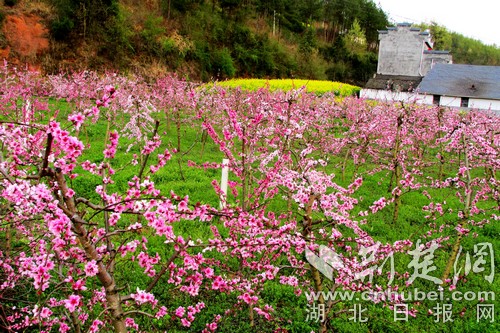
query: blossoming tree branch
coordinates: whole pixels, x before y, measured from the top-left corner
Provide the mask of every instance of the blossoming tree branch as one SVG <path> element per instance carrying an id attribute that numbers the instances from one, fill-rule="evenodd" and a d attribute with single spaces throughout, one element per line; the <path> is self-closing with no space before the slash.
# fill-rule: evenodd
<path id="1" fill-rule="evenodd" d="M 319 97 L 302 89 L 283 92 L 226 90 L 218 87 L 203 88 L 171 76 L 149 83 L 141 78 L 88 72 L 43 76 L 2 66 L 1 78 L 0 225 L 0 328 L 10 333 L 33 327 L 43 331 L 77 332 L 163 330 L 201 326 L 204 332 L 214 332 L 229 318 L 244 313 L 250 326 L 259 327 L 271 322 L 274 328 L 288 325 L 277 306 L 267 301 L 264 293 L 270 282 L 292 287 L 297 299 L 305 292 L 340 289 L 356 291 L 373 290 L 375 282 L 364 278 L 370 265 L 379 265 L 394 253 L 407 253 L 416 245 L 443 249 L 442 259 L 447 263 L 436 277 L 443 285 L 454 286 L 465 278 L 453 272 L 463 238 L 476 236 L 482 227 L 498 219 L 499 193 L 499 118 L 487 113 L 471 113 L 407 104 L 368 103 L 354 98 L 340 99 L 332 94 Z M 177 157 L 179 174 L 188 166 L 205 171 L 220 170 L 222 158 L 229 159 L 230 178 L 227 196 L 216 178 L 204 185 L 226 204 L 192 201 L 187 193 L 173 193 L 160 176 L 173 157 Z M 424 202 L 417 232 L 395 241 L 371 235 L 373 221 L 382 219 L 393 228 L 402 224 L 401 212 L 405 196 L 416 195 Z M 190 151 L 181 132 L 184 127 L 197 128 L 200 134 L 190 145 L 204 145 L 209 139 L 221 154 L 219 160 L 197 162 L 183 159 Z M 339 263 L 329 277 L 308 261 L 306 253 L 320 254 L 322 246 L 334 252 Z M 368 203 L 358 193 L 375 174 L 390 180 L 377 199 Z M 230 296 L 231 306 L 209 316 L 207 304 L 216 293 Z M 408 288 L 411 266 L 399 267 L 390 288 Z M 337 318 L 346 312 L 342 302 L 320 299 L 329 318 Z M 387 282 L 385 273 L 369 271 L 379 283 Z M 88 140 L 100 123 L 99 142 Z M 176 142 L 166 142 L 164 133 L 175 132 Z M 318 326 L 319 331 L 326 332 L 330 326 L 327 320 Z M 401 300 L 387 298 L 382 301 L 391 306 Z M 377 248 L 369 261 L 365 250 Z M 419 304 L 411 304 L 413 313 L 420 311 Z M 206 230 L 202 236 L 194 230 Z"/>

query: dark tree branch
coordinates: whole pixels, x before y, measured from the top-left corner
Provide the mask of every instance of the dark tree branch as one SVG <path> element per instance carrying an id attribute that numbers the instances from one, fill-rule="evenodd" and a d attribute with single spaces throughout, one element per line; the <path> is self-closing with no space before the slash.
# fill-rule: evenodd
<path id="1" fill-rule="evenodd" d="M 146 154 L 140 170 L 138 176 L 139 179 L 142 180 L 142 177 L 149 158 L 150 154 Z M 155 126 L 152 135 L 152 139 L 154 139 L 154 138 L 157 134 L 160 122 L 157 120 L 155 120 Z"/>

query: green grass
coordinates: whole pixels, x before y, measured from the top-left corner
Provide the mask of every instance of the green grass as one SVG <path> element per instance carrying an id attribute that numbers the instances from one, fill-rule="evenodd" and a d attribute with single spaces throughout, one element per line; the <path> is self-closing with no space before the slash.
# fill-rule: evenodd
<path id="1" fill-rule="evenodd" d="M 150 178 L 167 197 L 171 190 L 181 196 L 189 195 L 191 202 L 202 202 L 217 207 L 219 202 L 210 182 L 214 179 L 220 180 L 220 170 L 189 167 L 187 161 L 193 161 L 201 166 L 204 162 L 221 162 L 223 155 L 215 144 L 209 139 L 204 145 L 201 141 L 201 129 L 196 122 L 181 125 L 181 153 L 175 153 L 165 167 Z M 476 322 L 474 303 L 453 301 L 454 313 L 464 307 L 470 307 L 463 317 L 457 315 L 453 326 L 434 322 L 434 317 L 423 313 L 405 323 L 393 321 L 393 312 L 387 308 L 365 302 L 359 303 L 367 309 L 370 319 L 367 323 L 358 323 L 348 320 L 352 313 L 345 313 L 332 320 L 333 327 L 340 332 L 495 332 L 500 330 L 498 323 Z M 398 221 L 392 225 L 392 204 L 375 214 L 369 216 L 363 228 L 374 238 L 383 242 L 390 242 L 411 237 L 415 242 L 428 226 L 421 208 L 429 202 L 420 189 L 402 195 L 402 207 Z M 319 329 L 317 323 L 305 321 L 307 303 L 304 295 L 297 297 L 291 288 L 270 280 L 263 287 L 261 304 L 271 304 L 279 317 L 290 319 L 279 324 L 292 332 L 308 332 Z M 189 330 L 168 319 L 151 322 L 147 319 L 137 319 L 152 328 L 171 332 L 200 331 L 204 328 L 203 323 L 210 322 L 215 314 L 220 314 L 235 303 L 235 296 L 203 290 L 196 300 L 205 300 L 207 307 Z M 360 201 L 355 213 L 366 209 L 382 196 L 388 197 L 390 174 L 384 170 L 370 175 L 372 164 L 368 163 L 359 167 L 357 175 L 363 176 L 364 183 L 354 196 Z M 137 174 L 139 167 L 128 164 L 134 153 L 139 153 L 137 146 L 127 152 L 125 148 L 131 141 L 120 137 L 120 148 L 111 166 L 120 171 L 113 177 L 114 183 L 108 186 L 109 191 L 122 192 L 127 189 L 127 183 Z M 90 148 L 82 158 L 97 163 L 103 162 L 102 150 L 105 144 L 106 122 L 101 121 L 81 129 L 80 137 Z M 234 309 L 235 314 L 222 320 L 219 332 L 269 332 L 276 328 L 258 318 L 258 327 L 249 327 L 248 309 Z M 475 243 L 491 242 L 496 250 L 500 248 L 500 228 L 498 223 L 490 223 L 483 228 L 473 227 L 473 231 L 479 234 L 478 238 L 466 237 L 462 243 L 464 252 L 473 252 Z M 100 178 L 79 169 L 75 172 L 82 174 L 70 184 L 78 195 L 91 199 L 97 204 L 100 200 L 94 189 L 100 182 Z M 193 221 L 184 221 L 175 225 L 175 231 L 187 238 L 207 240 L 211 235 L 210 224 Z M 174 288 L 162 285 L 153 290 L 160 302 L 172 309 L 193 301 Z M 124 285 L 132 277 L 143 288 L 148 284 L 136 263 L 126 260 L 116 267 L 121 274 L 116 274 L 119 285 Z M 342 170 L 343 154 L 332 157 L 325 171 L 337 175 L 335 179 L 341 186 L 347 186 L 354 175 L 355 166 L 349 160 L 342 181 Z M 177 144 L 177 133 L 175 127 L 164 118 L 160 118 L 160 127 L 158 132 L 162 134 L 163 143 L 158 152 L 168 148 L 172 151 Z M 459 291 L 499 290 L 498 278 L 490 286 L 479 274 L 469 273 L 469 284 L 457 286 Z M 149 254 L 157 252 L 167 259 L 173 252 L 172 248 L 164 244 L 164 239 L 146 231 L 144 236 L 148 237 Z M 447 200 L 449 209 L 460 210 L 460 204 L 452 189 L 444 191 L 430 191 L 435 202 Z M 435 265 L 439 268 L 433 276 L 439 276 L 444 268 L 450 251 L 448 246 L 436 251 Z M 394 268 L 399 272 L 406 271 L 411 256 L 397 254 Z M 60 109 L 59 119 L 64 120 L 72 108 L 63 102 L 51 101 L 52 108 Z M 269 207 L 274 211 L 287 211 L 286 200 L 275 200 Z M 308 89 L 316 91 L 312 81 L 295 80 L 287 83 L 298 87 L 306 84 Z M 414 285 L 423 290 L 432 290 L 435 286 L 419 280 Z M 358 302 L 343 302 L 336 306 L 337 310 L 350 309 Z M 272 81 L 253 81 L 254 88 L 264 87 Z M 216 225 L 223 235 L 228 232 L 216 218 L 212 223 Z M 438 218 L 436 224 L 456 224 L 457 221 Z M 237 268 L 239 264 L 237 258 L 231 258 L 226 263 Z M 435 166 L 430 166 L 426 172 L 435 176 L 438 172 Z M 220 261 L 226 259 L 213 251 L 209 254 Z M 274 89 L 286 89 L 283 80 Z M 500 263 L 500 256 L 498 250 L 495 254 L 495 262 Z M 425 302 L 426 308 L 432 308 L 437 303 Z M 350 231 L 339 226 L 340 231 L 347 235 Z M 446 232 L 454 239 L 455 235 L 452 229 Z M 336 86 L 322 92 L 340 89 Z M 137 217 L 132 217 L 121 222 L 129 222 Z M 239 86 L 233 82 L 231 86 Z M 155 162 L 152 156 L 150 162 Z"/>
<path id="2" fill-rule="evenodd" d="M 218 206 L 218 200 L 210 184 L 213 179 L 220 179 L 220 170 L 188 167 L 186 161 L 191 160 L 200 165 L 205 162 L 220 162 L 223 156 L 216 146 L 208 139 L 202 155 L 201 130 L 192 125 L 182 127 L 181 142 L 181 153 L 174 154 L 172 160 L 151 178 L 164 193 L 173 191 L 182 196 L 188 195 L 193 202 L 200 202 Z M 470 307 L 464 316 L 456 318 L 453 326 L 434 322 L 435 317 L 422 313 L 416 318 L 410 318 L 408 323 L 394 322 L 392 310 L 366 302 L 359 302 L 366 309 L 370 320 L 366 323 L 356 323 L 347 319 L 353 314 L 345 313 L 332 321 L 332 325 L 340 332 L 438 332 L 493 332 L 498 328 L 498 324 L 489 325 L 483 322 L 476 323 L 475 310 L 475 303 L 452 301 L 454 309 Z M 397 224 L 392 224 L 392 205 L 388 206 L 376 214 L 370 215 L 364 229 L 381 242 L 391 242 L 410 237 L 415 241 L 427 226 L 421 207 L 430 201 L 422 194 L 420 189 L 403 195 L 401 212 Z M 317 323 L 305 321 L 307 314 L 305 296 L 297 297 L 291 288 L 275 282 L 267 282 L 264 289 L 262 302 L 273 305 L 279 316 L 291 319 L 281 324 L 291 332 L 308 332 L 318 328 Z M 370 165 L 364 165 L 357 171 L 364 177 L 364 184 L 355 195 L 360 201 L 359 210 L 366 210 L 371 204 L 382 196 L 390 197 L 387 191 L 391 175 L 385 170 L 372 175 L 366 172 L 371 169 Z M 204 297 L 207 301 L 207 311 L 203 311 L 190 330 L 194 332 L 203 329 L 203 325 L 197 324 L 212 320 L 213 316 L 236 301 L 233 296 L 204 291 Z M 258 321 L 258 328 L 249 327 L 247 309 L 237 309 L 235 315 L 224 319 L 220 326 L 220 332 L 250 332 L 271 331 L 272 327 L 263 321 Z M 472 252 L 474 245 L 480 242 L 491 242 L 495 248 L 500 248 L 500 242 L 496 236 L 500 231 L 498 224 L 489 224 L 483 229 L 473 228 L 479 235 L 478 239 L 465 238 L 462 244 L 464 251 Z M 211 235 L 209 224 L 203 224 L 193 221 L 186 221 L 176 225 L 175 230 L 186 237 L 206 239 Z M 333 156 L 325 171 L 335 173 L 340 184 L 346 186 L 353 175 L 354 166 L 349 161 L 345 174 L 345 181 L 341 179 L 342 171 L 340 167 L 343 156 Z M 162 287 L 155 290 L 160 300 L 174 308 L 185 303 L 187 297 L 171 289 Z M 94 128 L 88 128 L 89 143 L 96 151 L 92 157 L 95 162 L 99 162 L 103 157 L 98 154 L 102 147 L 102 139 L 99 134 L 106 127 L 102 124 L 96 124 Z M 463 293 L 470 290 L 498 290 L 498 280 L 492 286 L 485 282 L 479 274 L 471 274 L 469 283 L 458 287 Z M 433 200 L 437 202 L 448 200 L 448 208 L 460 209 L 460 204 L 451 191 L 433 191 Z M 177 135 L 174 129 L 162 124 L 159 131 L 163 133 L 164 145 L 160 151 L 166 147 L 172 148 L 176 145 Z M 137 172 L 137 168 L 129 167 L 114 178 L 116 182 L 112 188 L 124 190 L 124 184 Z M 440 276 L 446 264 L 450 248 L 446 247 L 436 251 L 435 265 L 439 270 L 432 276 Z M 149 235 L 150 252 L 158 251 L 163 257 L 171 254 L 171 250 L 165 248 L 161 238 Z M 410 256 L 400 254 L 395 257 L 395 270 L 404 272 L 409 264 Z M 74 186 L 83 193 L 94 187 L 91 178 L 84 177 Z M 414 286 L 422 290 L 431 290 L 436 287 L 424 281 L 417 280 Z M 286 211 L 286 202 L 277 200 L 271 206 L 273 211 Z M 162 322 L 157 325 L 175 332 L 186 331 L 181 327 Z M 354 308 L 358 302 L 347 302 L 338 303 L 337 310 Z M 130 157 L 130 153 L 120 151 L 116 161 L 118 166 Z M 449 221 L 442 218 L 436 221 L 438 225 L 448 223 L 456 225 L 457 221 Z M 238 260 L 231 260 L 226 264 L 238 266 Z M 425 307 L 432 308 L 437 303 L 428 301 Z M 224 227 L 214 220 L 220 231 L 224 234 Z M 437 175 L 436 167 L 431 167 L 428 171 Z M 339 228 L 346 236 L 350 230 Z M 134 265 L 128 265 L 127 270 L 134 271 Z M 454 233 L 452 228 L 448 234 L 454 239 Z M 495 262 L 500 262 L 499 255 L 495 254 Z M 219 257 L 216 253 L 212 253 L 215 259 Z"/>

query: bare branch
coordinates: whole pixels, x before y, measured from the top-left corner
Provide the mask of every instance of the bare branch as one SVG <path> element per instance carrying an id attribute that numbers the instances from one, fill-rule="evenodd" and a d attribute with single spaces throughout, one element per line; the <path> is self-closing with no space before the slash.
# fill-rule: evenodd
<path id="1" fill-rule="evenodd" d="M 151 318 L 155 318 L 155 316 L 151 314 L 138 310 L 130 310 L 132 311 L 128 311 L 123 314 L 123 316 L 127 316 L 131 314 L 140 314 Z"/>
<path id="2" fill-rule="evenodd" d="M 140 170 L 138 176 L 139 179 L 142 180 L 143 173 L 150 155 L 151 154 L 146 154 Z M 156 120 L 154 130 L 152 134 L 152 138 L 154 138 L 157 134 L 157 133 L 159 126 L 159 122 L 160 121 Z"/>
<path id="3" fill-rule="evenodd" d="M 48 133 L 47 140 L 47 142 L 44 156 L 42 164 L 42 168 L 40 172 L 39 178 L 46 176 L 50 176 L 54 175 L 52 170 L 48 168 L 48 159 L 51 152 L 53 137 L 52 133 Z"/>

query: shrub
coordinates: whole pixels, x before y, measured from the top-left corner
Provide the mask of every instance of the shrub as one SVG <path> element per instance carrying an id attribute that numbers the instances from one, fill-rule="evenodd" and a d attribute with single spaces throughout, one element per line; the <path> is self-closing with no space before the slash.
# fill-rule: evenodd
<path id="1" fill-rule="evenodd" d="M 9 7 L 15 6 L 18 2 L 18 0 L 4 0 L 4 4 L 7 6 L 11 6 Z"/>
<path id="2" fill-rule="evenodd" d="M 106 50 L 109 54 L 111 59 L 120 61 L 119 66 L 125 65 L 128 61 L 127 55 L 135 50 L 131 43 L 131 39 L 134 34 L 130 25 L 130 20 L 126 19 L 128 14 L 124 10 L 120 10 L 115 16 L 108 19 L 105 25 L 105 33 L 104 38 L 106 42 L 105 44 Z"/>
<path id="3" fill-rule="evenodd" d="M 140 34 L 145 44 L 146 48 L 150 53 L 159 55 L 163 46 L 164 45 L 160 45 L 160 37 L 166 33 L 166 29 L 162 25 L 162 18 L 160 17 L 149 16 L 146 20 L 144 24 L 144 28 Z"/>
<path id="4" fill-rule="evenodd" d="M 53 37 L 57 40 L 62 40 L 67 39 L 69 35 L 73 29 L 75 25 L 73 20 L 70 18 L 66 16 L 63 17 L 56 20 L 52 21 L 51 28 L 51 32 Z"/>
<path id="5" fill-rule="evenodd" d="M 170 38 L 163 38 L 161 42 L 161 49 L 163 54 L 168 55 L 176 51 L 177 49 L 177 47 L 175 41 Z"/>
<path id="6" fill-rule="evenodd" d="M 0 48 L 2 48 L 2 49 L 7 47 L 8 46 L 8 42 L 4 34 L 0 32 Z"/>
<path id="7" fill-rule="evenodd" d="M 236 69 L 234 65 L 232 57 L 231 57 L 229 49 L 225 48 L 216 51 L 213 56 L 214 60 L 214 74 L 218 77 L 222 76 L 223 77 L 233 77 L 236 73 Z"/>

